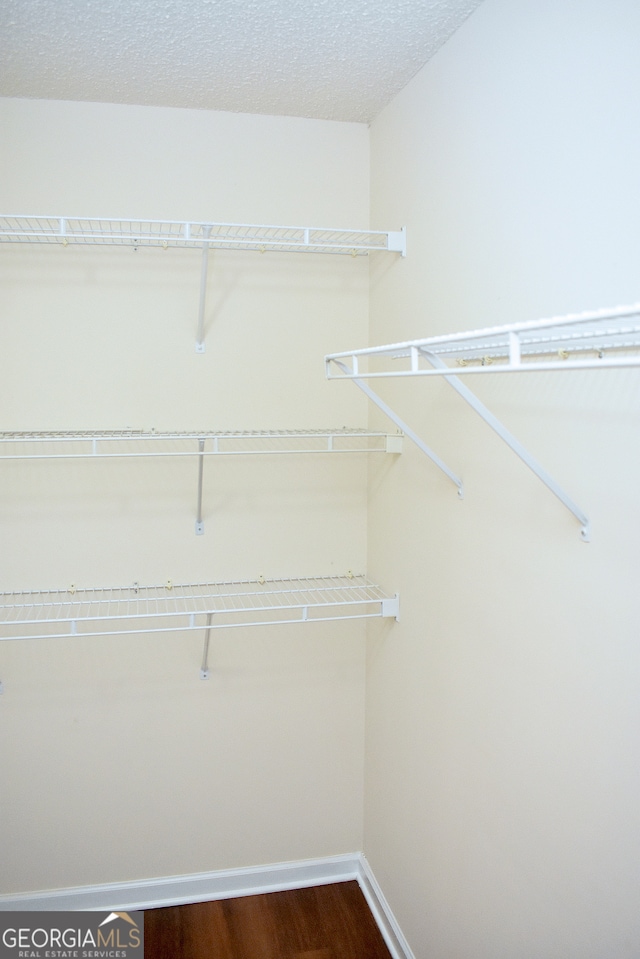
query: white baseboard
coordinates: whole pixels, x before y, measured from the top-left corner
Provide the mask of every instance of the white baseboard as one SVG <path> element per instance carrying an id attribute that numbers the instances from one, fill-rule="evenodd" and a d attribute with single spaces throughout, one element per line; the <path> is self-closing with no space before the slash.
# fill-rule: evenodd
<path id="1" fill-rule="evenodd" d="M 366 858 L 360 853 L 359 858 L 359 872 L 357 878 L 361 889 L 368 903 L 372 913 L 390 951 L 393 959 L 415 959 L 414 954 L 402 932 L 376 879 Z"/>
<path id="2" fill-rule="evenodd" d="M 245 868 L 130 882 L 68 888 L 0 896 L 0 911 L 131 911 L 258 894 L 352 880 L 358 882 L 390 951 L 393 959 L 415 959 L 364 856 L 360 852 L 347 855 Z"/>
<path id="3" fill-rule="evenodd" d="M 138 881 L 49 890 L 40 892 L 0 896 L 0 910 L 36 910 L 40 911 L 97 910 L 129 911 L 250 895 L 356 879 L 359 867 L 359 853 L 340 856 L 194 874 L 166 877 Z"/>

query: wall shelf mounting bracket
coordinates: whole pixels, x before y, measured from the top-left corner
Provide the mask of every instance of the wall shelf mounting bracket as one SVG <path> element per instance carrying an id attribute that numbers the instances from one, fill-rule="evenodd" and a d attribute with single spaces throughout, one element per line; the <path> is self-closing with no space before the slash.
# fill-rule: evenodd
<path id="1" fill-rule="evenodd" d="M 204 535 L 204 525 L 202 517 L 203 478 L 204 462 L 204 457 L 205 439 L 198 439 L 198 445 L 199 449 L 198 456 L 198 486 L 197 497 L 196 516 L 195 531 L 196 535 Z"/>
<path id="2" fill-rule="evenodd" d="M 563 489 L 501 422 L 456 375 L 446 372 L 443 377 L 451 386 L 531 470 L 575 517 L 581 525 L 581 537 L 584 542 L 589 542 L 590 532 L 588 517 Z M 440 357 L 423 348 L 419 348 L 421 353 L 434 369 L 449 369 Z"/>
<path id="3" fill-rule="evenodd" d="M 199 305 L 198 326 L 196 338 L 196 352 L 201 354 L 205 352 L 204 330 L 204 323 L 209 252 L 209 240 L 211 233 L 212 227 L 206 226 L 203 230 L 204 237 L 202 246 L 201 263 L 200 298 Z"/>
<path id="4" fill-rule="evenodd" d="M 202 680 L 208 680 L 210 676 L 210 672 L 208 664 L 208 658 L 210 638 L 211 631 L 212 613 L 207 613 L 203 651 L 202 662 L 200 672 L 200 676 Z"/>
<path id="5" fill-rule="evenodd" d="M 395 413 L 391 407 L 360 378 L 356 376 L 352 378 L 355 384 L 404 434 L 457 486 L 459 499 L 464 499 L 464 490 L 462 481 L 426 443 Z M 334 361 L 338 367 L 348 373 L 346 365 L 336 358 Z"/>

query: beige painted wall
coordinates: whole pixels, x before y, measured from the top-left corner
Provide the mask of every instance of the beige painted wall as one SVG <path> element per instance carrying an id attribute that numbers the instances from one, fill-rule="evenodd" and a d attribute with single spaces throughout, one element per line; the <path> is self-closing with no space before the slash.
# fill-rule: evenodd
<path id="1" fill-rule="evenodd" d="M 199 679 L 202 638 L 193 634 L 0 644 L 0 755 L 0 892 L 12 892 L 162 876 L 351 852 L 362 847 L 365 632 L 361 624 L 334 624 L 214 633 L 209 683 Z M 368 334 L 368 265 L 350 257 L 214 253 L 210 261 L 205 355 L 194 352 L 201 256 L 184 251 L 3 247 L 1 287 L 0 417 L 2 429 L 287 429 L 366 425 L 364 401 L 325 382 L 322 356 Z M 166 460 L 4 464 L 0 475 L 1 589 L 194 582 L 337 573 L 366 567 L 366 463 L 361 457 L 207 461 L 205 469 L 204 536 L 195 536 L 196 462 Z M 0 207 L 2 213 L 198 220 L 362 227 L 368 224 L 368 130 L 362 125 L 174 110 L 30 101 L 0 102 Z"/>
<path id="2" fill-rule="evenodd" d="M 365 852 L 418 959 L 630 959 L 640 953 L 639 895 L 638 576 L 640 379 L 635 371 L 492 377 L 466 381 L 591 516 L 592 543 L 582 544 L 578 523 L 443 382 L 387 382 L 379 391 L 465 481 L 466 499 L 416 450 L 371 469 L 368 565 L 373 575 L 401 592 L 402 622 L 386 633 L 374 628 L 368 657 Z M 372 224 L 407 223 L 409 254 L 404 262 L 371 273 L 372 344 L 638 301 L 640 133 L 638 123 L 640 8 L 633 0 L 486 0 L 458 32 L 372 125 Z"/>

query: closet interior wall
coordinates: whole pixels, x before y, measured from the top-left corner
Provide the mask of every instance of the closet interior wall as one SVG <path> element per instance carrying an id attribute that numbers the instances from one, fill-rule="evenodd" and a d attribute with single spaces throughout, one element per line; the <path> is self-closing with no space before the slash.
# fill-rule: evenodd
<path id="1" fill-rule="evenodd" d="M 215 632 L 210 641 L 208 682 L 200 680 L 201 633 L 37 640 L 1 643 L 0 802 L 1 893 L 10 893 L 183 874 L 352 852 L 361 848 L 364 703 L 364 625 L 342 622 Z M 208 431 L 324 429 L 367 426 L 365 399 L 325 382 L 322 358 L 330 349 L 368 336 L 368 263 L 365 257 L 214 251 L 209 258 L 204 354 L 195 352 L 201 269 L 200 251 L 119 247 L 2 245 L 0 285 L 3 346 L 0 362 L 0 424 L 3 431 L 113 430 Z M 3 591 L 253 580 L 366 572 L 366 455 L 312 456 L 215 457 L 204 463 L 203 536 L 194 530 L 198 466 L 197 457 L 7 461 L 0 463 L 0 576 Z M 368 224 L 368 131 L 364 125 L 98 104 L 6 100 L 1 102 L 0 207 L 3 213 L 364 227 Z"/>
<path id="2" fill-rule="evenodd" d="M 591 519 L 591 542 L 582 542 L 579 523 L 444 381 L 431 378 L 370 380 L 381 395 L 464 481 L 465 499 L 459 500 L 455 486 L 410 444 L 392 469 L 373 463 L 370 482 L 369 573 L 383 582 L 391 573 L 402 597 L 402 618 L 389 642 L 374 640 L 368 650 L 365 852 L 417 959 L 631 958 L 640 951 L 638 896 L 639 803 L 638 692 L 640 673 L 638 564 L 640 380 L 637 369 L 472 375 L 464 381 L 579 503 Z M 635 303 L 640 297 L 638 86 L 639 7 L 628 0 L 486 0 L 371 126 L 372 225 L 405 222 L 411 251 L 398 270 L 371 269 L 371 346 Z"/>

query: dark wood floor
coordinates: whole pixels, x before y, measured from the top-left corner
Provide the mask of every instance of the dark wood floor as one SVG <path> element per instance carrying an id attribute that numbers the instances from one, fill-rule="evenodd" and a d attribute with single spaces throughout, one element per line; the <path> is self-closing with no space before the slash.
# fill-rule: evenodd
<path id="1" fill-rule="evenodd" d="M 150 910 L 145 911 L 145 959 L 392 959 L 357 882 L 350 881 L 303 889 Z"/>

